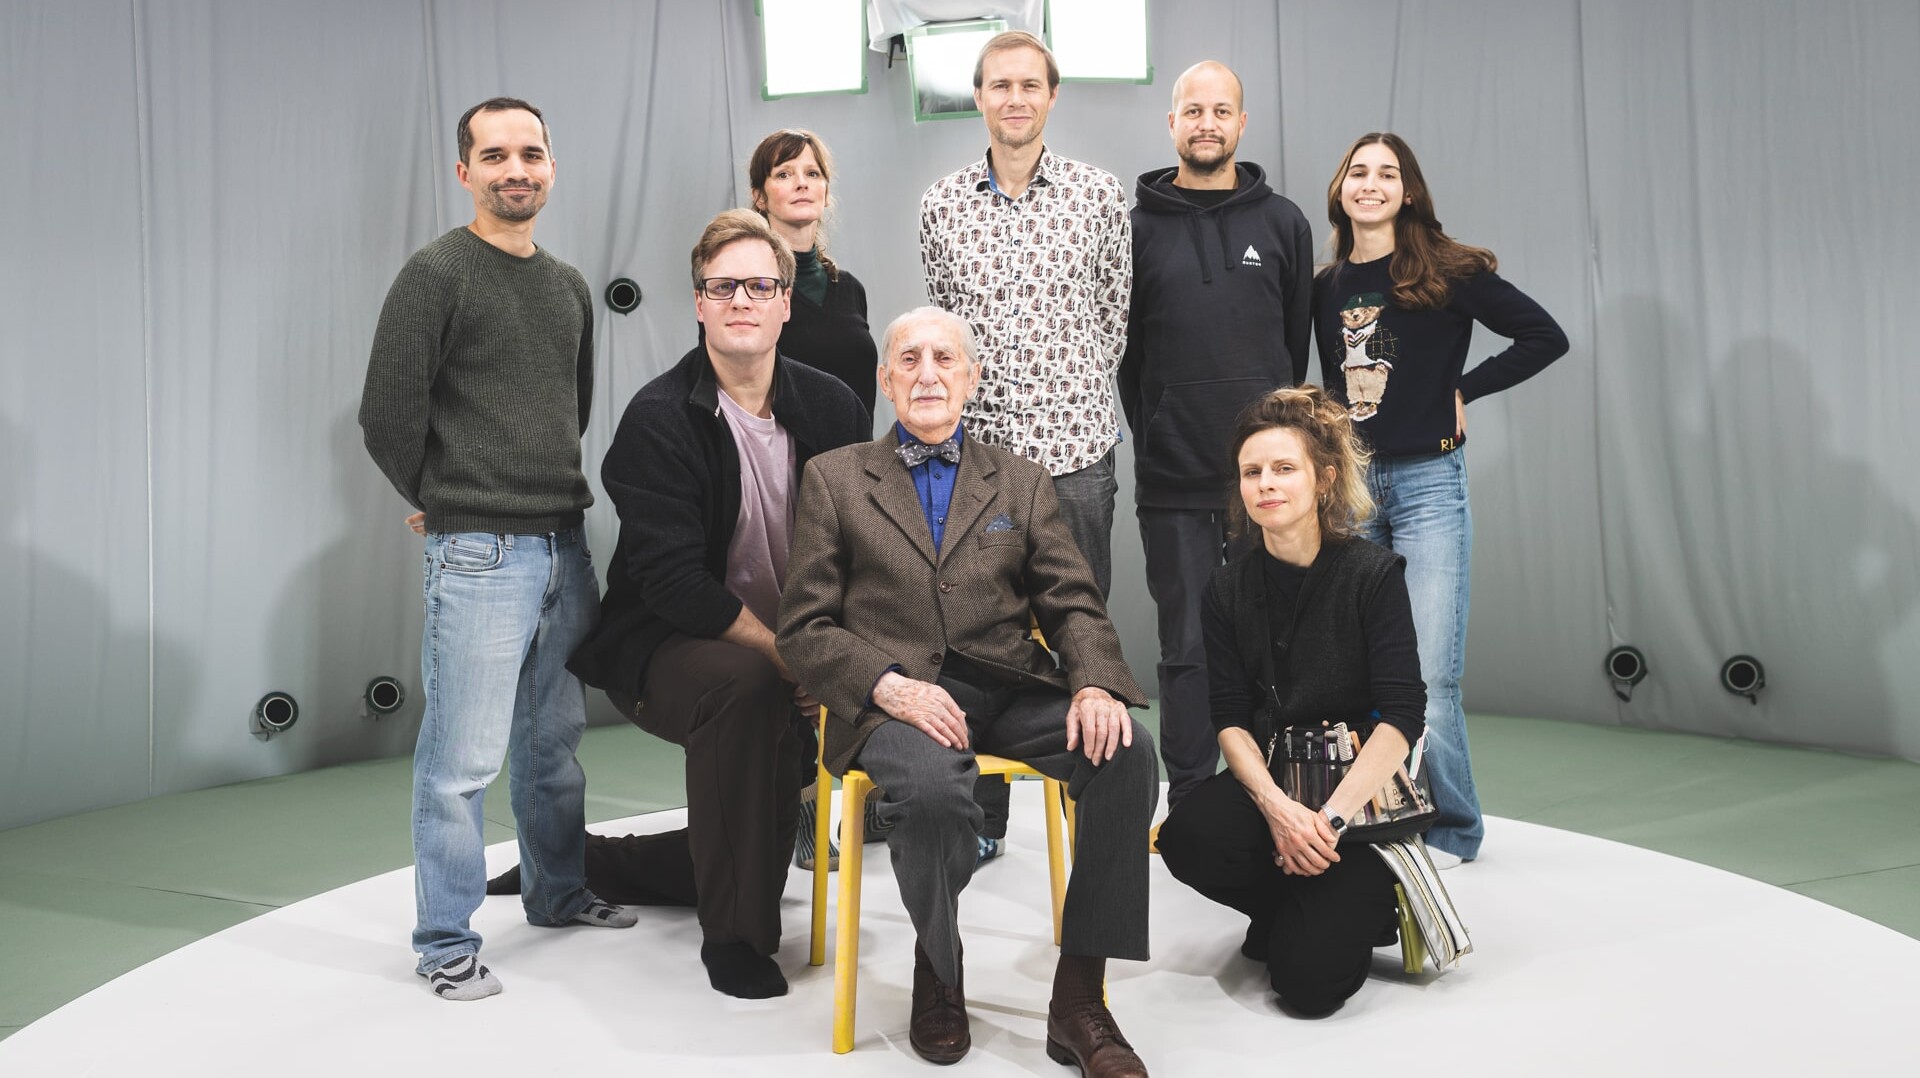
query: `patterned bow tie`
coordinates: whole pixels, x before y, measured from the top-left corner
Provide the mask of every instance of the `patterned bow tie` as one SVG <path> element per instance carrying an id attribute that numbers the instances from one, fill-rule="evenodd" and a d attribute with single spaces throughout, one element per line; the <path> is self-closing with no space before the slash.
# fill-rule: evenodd
<path id="1" fill-rule="evenodd" d="M 909 468 L 917 467 L 930 458 L 937 456 L 951 464 L 957 464 L 960 459 L 960 449 L 957 438 L 950 438 L 935 445 L 930 445 L 914 440 L 898 445 L 896 451 L 905 466 Z"/>

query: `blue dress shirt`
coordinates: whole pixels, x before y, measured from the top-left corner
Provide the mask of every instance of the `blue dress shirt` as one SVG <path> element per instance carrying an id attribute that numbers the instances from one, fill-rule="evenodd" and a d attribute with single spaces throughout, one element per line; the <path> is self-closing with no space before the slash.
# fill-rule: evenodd
<path id="1" fill-rule="evenodd" d="M 944 527 L 956 481 L 958 466 L 934 456 L 907 470 L 913 480 L 936 552 L 942 547 Z M 918 440 L 896 421 L 896 435 L 901 445 Z M 964 449 L 964 425 L 956 428 L 955 439 Z"/>

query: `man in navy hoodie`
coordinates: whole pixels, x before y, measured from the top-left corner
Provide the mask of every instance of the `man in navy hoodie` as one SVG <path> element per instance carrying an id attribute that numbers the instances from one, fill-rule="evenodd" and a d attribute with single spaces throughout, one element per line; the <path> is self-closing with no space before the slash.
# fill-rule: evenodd
<path id="1" fill-rule="evenodd" d="M 1135 438 L 1136 504 L 1145 551 L 1148 587 L 1158 609 L 1161 748 L 1169 780 L 1169 807 L 1218 769 L 1218 749 L 1208 717 L 1208 686 L 1200 621 L 1200 599 L 1212 569 L 1223 562 L 1228 507 L 1236 487 L 1228 443 L 1237 415 L 1247 403 L 1274 388 L 1305 379 L 1311 329 L 1312 230 L 1297 205 L 1271 190 L 1260 166 L 1234 160 L 1246 120 L 1239 78 L 1223 64 L 1205 60 L 1186 71 L 1175 84 L 1169 127 L 1180 164 L 1140 175 L 1132 212 L 1134 278 L 1127 345 L 1119 370 L 1120 400 Z"/>

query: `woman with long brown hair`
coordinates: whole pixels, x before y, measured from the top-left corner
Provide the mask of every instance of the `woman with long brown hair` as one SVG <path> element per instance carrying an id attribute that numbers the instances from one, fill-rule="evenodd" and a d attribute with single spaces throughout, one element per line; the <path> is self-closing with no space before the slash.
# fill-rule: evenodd
<path id="1" fill-rule="evenodd" d="M 1159 849 L 1174 878 L 1250 918 L 1241 953 L 1266 964 L 1273 990 L 1297 1013 L 1314 1017 L 1337 1009 L 1365 983 L 1374 946 L 1393 940 L 1394 876 L 1365 844 L 1342 843 L 1344 820 L 1355 819 L 1399 767 L 1423 728 L 1424 699 L 1403 558 L 1357 535 L 1372 509 L 1366 481 L 1367 458 L 1345 407 L 1312 385 L 1273 391 L 1244 410 L 1230 443 L 1240 479 L 1235 525 L 1256 539 L 1214 572 L 1201 602 L 1212 719 L 1228 770 L 1201 783 L 1173 809 L 1159 831 Z M 1349 771 L 1316 811 L 1287 795 L 1275 775 L 1287 765 L 1272 752 L 1282 731 L 1316 729 L 1340 723 L 1365 736 Z"/>
<path id="2" fill-rule="evenodd" d="M 1531 377 L 1567 351 L 1568 340 L 1548 312 L 1497 274 L 1493 253 L 1455 241 L 1442 229 L 1418 162 L 1406 141 L 1391 133 L 1369 133 L 1351 145 L 1329 185 L 1327 201 L 1335 258 L 1315 279 L 1315 328 L 1324 386 L 1344 405 L 1374 458 L 1368 480 L 1378 511 L 1361 534 L 1405 557 L 1427 700 L 1424 762 L 1441 815 L 1425 839 L 1442 866 L 1476 858 L 1485 831 L 1472 775 L 1460 692 L 1469 605 L 1471 523 L 1465 457 L 1466 405 Z M 1509 347 L 1464 370 L 1475 323 L 1513 341 Z"/>

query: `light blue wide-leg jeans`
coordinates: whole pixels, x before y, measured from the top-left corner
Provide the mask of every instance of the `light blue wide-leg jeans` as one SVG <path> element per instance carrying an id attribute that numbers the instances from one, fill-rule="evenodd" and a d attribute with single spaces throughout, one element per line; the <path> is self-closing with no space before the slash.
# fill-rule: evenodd
<path id="1" fill-rule="evenodd" d="M 510 797 L 518 829 L 525 913 L 532 924 L 563 924 L 592 901 L 584 885 L 584 774 L 575 755 L 586 721 L 582 686 L 563 665 L 598 615 L 597 586 L 583 532 L 578 528 L 546 536 L 435 532 L 428 537 L 425 564 L 422 664 L 425 710 L 415 754 L 412 830 L 416 862 L 417 923 L 412 938 L 422 973 L 479 950 L 481 939 L 468 922 L 484 897 L 482 796 L 506 757 L 510 759 Z"/>
<path id="2" fill-rule="evenodd" d="M 1460 689 L 1468 621 L 1472 530 L 1464 449 L 1448 453 L 1408 458 L 1374 458 L 1368 481 L 1377 506 L 1377 515 L 1362 528 L 1362 535 L 1404 556 L 1422 676 L 1427 685 L 1426 744 L 1422 769 L 1428 776 L 1441 816 L 1425 837 L 1427 844 L 1470 861 L 1477 856 L 1485 830 L 1473 776 Z"/>

